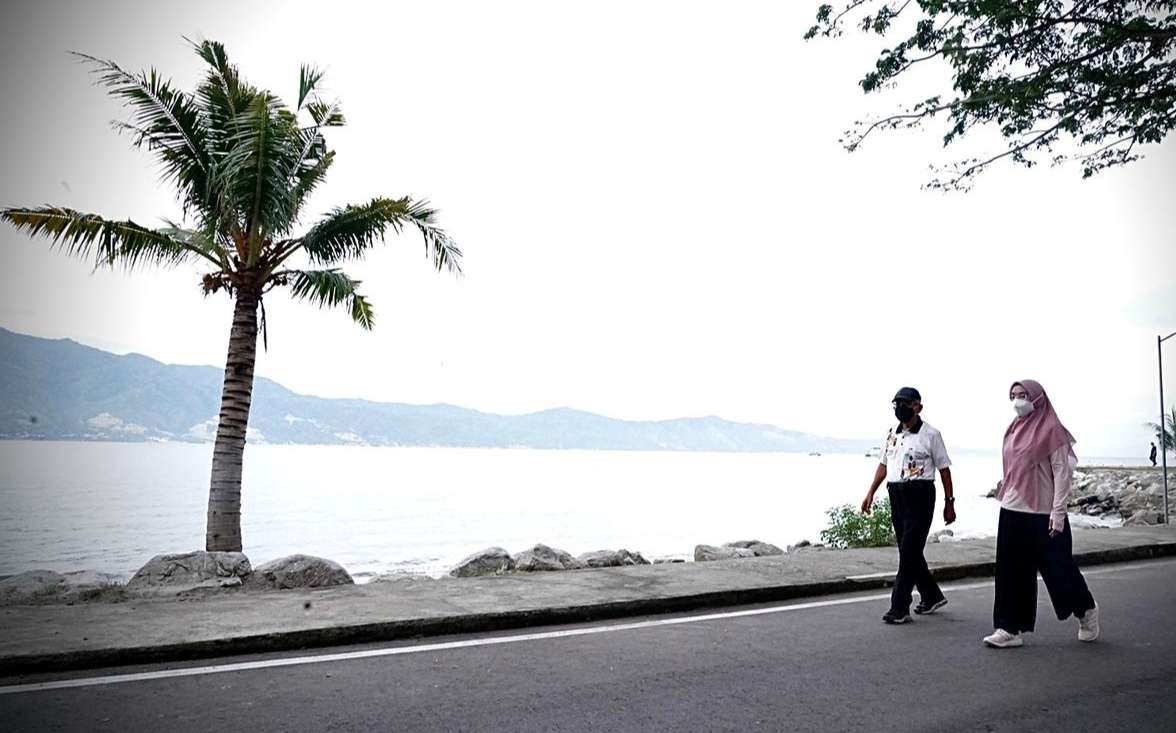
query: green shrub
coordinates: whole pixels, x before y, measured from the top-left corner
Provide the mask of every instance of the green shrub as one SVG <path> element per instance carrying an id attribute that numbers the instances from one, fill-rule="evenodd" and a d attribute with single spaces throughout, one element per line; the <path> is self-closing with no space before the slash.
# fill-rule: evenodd
<path id="1" fill-rule="evenodd" d="M 894 545 L 896 541 L 891 518 L 891 508 L 886 498 L 875 502 L 869 515 L 861 514 L 860 508 L 847 504 L 826 510 L 830 523 L 829 527 L 821 531 L 821 540 L 828 546 L 838 548 L 867 547 L 876 547 Z"/>

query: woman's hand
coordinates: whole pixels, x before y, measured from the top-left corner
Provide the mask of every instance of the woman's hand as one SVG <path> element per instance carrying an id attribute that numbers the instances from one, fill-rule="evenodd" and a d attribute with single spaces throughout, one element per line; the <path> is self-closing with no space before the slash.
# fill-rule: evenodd
<path id="1" fill-rule="evenodd" d="M 1055 538 L 1063 534 L 1065 528 L 1066 518 L 1064 514 L 1060 516 L 1056 514 L 1051 514 L 1050 518 L 1048 534 L 1050 538 Z"/>

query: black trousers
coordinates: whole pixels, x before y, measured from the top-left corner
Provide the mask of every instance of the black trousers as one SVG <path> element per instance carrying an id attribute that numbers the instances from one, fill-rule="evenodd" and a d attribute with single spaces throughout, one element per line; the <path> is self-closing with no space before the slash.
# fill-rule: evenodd
<path id="1" fill-rule="evenodd" d="M 1037 573 L 1041 574 L 1058 619 L 1063 620 L 1073 615 L 1080 617 L 1095 606 L 1095 602 L 1072 555 L 1072 532 L 1067 518 L 1063 533 L 1053 538 L 1049 537 L 1049 515 L 1014 511 L 1002 508 L 999 515 L 993 627 L 1014 633 L 1034 631 L 1037 606 Z"/>
<path id="2" fill-rule="evenodd" d="M 888 483 L 888 489 L 893 523 L 899 550 L 899 564 L 891 599 L 891 612 L 901 615 L 909 612 L 912 596 L 912 589 L 917 587 L 922 600 L 929 603 L 943 599 L 943 594 L 931 575 L 924 556 L 924 547 L 933 520 L 936 494 L 934 481 L 910 481 L 901 483 Z"/>

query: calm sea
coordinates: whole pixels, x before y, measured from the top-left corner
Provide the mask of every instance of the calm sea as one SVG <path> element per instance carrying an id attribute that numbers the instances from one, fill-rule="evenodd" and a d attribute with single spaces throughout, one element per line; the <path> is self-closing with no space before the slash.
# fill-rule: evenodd
<path id="1" fill-rule="evenodd" d="M 391 570 L 439 575 L 469 553 L 497 544 L 514 553 L 540 542 L 574 553 L 624 547 L 652 557 L 691 557 L 694 545 L 755 538 L 783 546 L 805 539 L 816 542 L 826 522 L 825 509 L 844 503 L 860 503 L 877 461 L 860 455 L 755 454 L 252 445 L 247 448 L 243 497 L 244 550 L 254 564 L 297 552 L 334 558 L 361 580 Z M 153 555 L 202 549 L 211 445 L 140 443 L 69 443 L 0 441 L 0 575 L 41 567 L 56 570 L 94 569 L 129 576 Z M 994 534 L 997 504 L 983 497 L 1000 476 L 997 456 L 953 456 L 958 512 L 957 537 Z"/>

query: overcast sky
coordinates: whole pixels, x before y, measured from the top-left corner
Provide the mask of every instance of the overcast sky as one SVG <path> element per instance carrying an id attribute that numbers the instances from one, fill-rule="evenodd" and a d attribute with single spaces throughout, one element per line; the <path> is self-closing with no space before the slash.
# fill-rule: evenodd
<path id="1" fill-rule="evenodd" d="M 428 197 L 466 254 L 461 280 L 431 270 L 419 239 L 406 234 L 348 268 L 376 305 L 376 329 L 365 333 L 341 311 L 322 312 L 277 293 L 267 299 L 270 351 L 259 355 L 258 372 L 302 393 L 416 403 L 446 402 L 493 412 L 520 413 L 566 405 L 629 420 L 710 415 L 844 437 L 876 437 L 888 427 L 893 390 L 908 383 L 923 391 L 926 418 L 943 430 L 949 446 L 996 450 L 1011 413 L 1006 396 L 1010 381 L 1028 376 L 1042 381 L 1086 456 L 1145 455 L 1157 408 L 1155 335 L 1176 330 L 1175 141 L 1147 149 L 1145 161 L 1083 182 L 1076 168 L 997 166 L 967 195 L 920 191 L 930 164 L 970 152 L 941 151 L 941 128 L 878 137 L 851 156 L 837 142 L 845 127 L 929 90 L 946 77 L 933 70 L 897 96 L 866 98 L 856 85 L 880 46 L 856 32 L 836 42 L 802 42 L 817 1 L 731 3 L 643 2 L 184 3 L 8 3 L 0 46 L 3 86 L 2 205 L 58 204 L 155 225 L 179 209 L 149 160 L 109 129 L 120 110 L 65 51 L 80 50 L 137 69 L 153 64 L 187 90 L 195 85 L 201 63 L 180 36 L 221 40 L 248 80 L 294 100 L 300 62 L 320 64 L 350 123 L 329 136 L 338 161 L 310 206 L 312 213 L 379 195 Z M 97 273 L 6 226 L 0 230 L 0 327 L 185 364 L 223 365 L 232 308 L 226 297 L 202 298 L 196 270 Z M 1176 402 L 1176 368 L 1166 370 L 1170 402 Z M 1165 356 L 1176 366 L 1176 339 Z"/>

